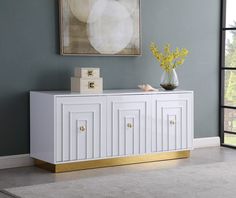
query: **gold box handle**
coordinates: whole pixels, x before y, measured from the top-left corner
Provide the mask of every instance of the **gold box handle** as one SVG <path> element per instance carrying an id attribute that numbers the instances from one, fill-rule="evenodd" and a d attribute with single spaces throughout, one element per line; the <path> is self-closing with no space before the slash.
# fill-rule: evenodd
<path id="1" fill-rule="evenodd" d="M 95 87 L 95 82 L 90 82 L 89 81 L 88 86 L 90 89 L 94 89 Z"/>
<path id="2" fill-rule="evenodd" d="M 94 71 L 92 70 L 88 70 L 88 74 L 87 72 L 88 76 L 93 76 L 94 75 Z"/>

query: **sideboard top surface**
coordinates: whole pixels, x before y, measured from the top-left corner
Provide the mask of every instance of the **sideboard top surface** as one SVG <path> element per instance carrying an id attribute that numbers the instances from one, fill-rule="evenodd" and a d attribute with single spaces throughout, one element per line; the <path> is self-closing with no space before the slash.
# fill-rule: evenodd
<path id="1" fill-rule="evenodd" d="M 65 97 L 70 96 L 68 97 L 77 96 L 103 96 L 110 95 L 108 96 L 115 95 L 113 96 L 122 95 L 135 95 L 160 94 L 180 94 L 193 93 L 193 91 L 183 90 L 177 90 L 179 89 L 172 91 L 164 91 L 166 90 L 152 91 L 146 92 L 139 89 L 115 89 L 111 90 L 105 90 L 101 93 L 86 94 L 82 94 L 78 92 L 64 91 L 32 91 L 29 93 L 37 93 L 51 95 L 57 97 Z"/>

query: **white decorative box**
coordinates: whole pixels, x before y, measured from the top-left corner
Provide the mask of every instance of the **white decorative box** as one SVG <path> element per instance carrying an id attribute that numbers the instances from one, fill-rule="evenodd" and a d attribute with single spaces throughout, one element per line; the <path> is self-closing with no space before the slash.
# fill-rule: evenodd
<path id="1" fill-rule="evenodd" d="M 72 92 L 89 93 L 102 93 L 103 89 L 103 78 L 92 78 L 94 79 L 88 78 L 84 78 L 72 77 L 71 80 L 71 90 Z"/>
<path id="2" fill-rule="evenodd" d="M 75 77 L 84 78 L 100 78 L 100 68 L 75 68 L 75 74 L 74 72 Z"/>

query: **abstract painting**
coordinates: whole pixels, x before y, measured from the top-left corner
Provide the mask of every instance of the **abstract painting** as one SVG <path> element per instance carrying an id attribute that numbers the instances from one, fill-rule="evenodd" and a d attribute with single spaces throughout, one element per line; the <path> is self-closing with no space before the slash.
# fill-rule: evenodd
<path id="1" fill-rule="evenodd" d="M 140 0 L 60 0 L 60 39 L 61 55 L 93 55 L 126 56 L 136 56 L 141 54 L 140 23 Z"/>

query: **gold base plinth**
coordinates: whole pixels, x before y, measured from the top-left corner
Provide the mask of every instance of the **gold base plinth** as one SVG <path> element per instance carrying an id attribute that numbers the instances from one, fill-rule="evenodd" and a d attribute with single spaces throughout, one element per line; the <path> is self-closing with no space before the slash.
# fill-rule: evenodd
<path id="1" fill-rule="evenodd" d="M 150 154 L 135 156 L 124 157 L 105 159 L 98 160 L 94 160 L 79 162 L 75 162 L 59 164 L 52 164 L 42 161 L 35 159 L 35 164 L 36 166 L 56 173 L 72 171 L 88 169 L 107 167 L 124 165 L 140 163 L 159 161 L 186 158 L 190 156 L 190 151 L 178 151 L 176 152 L 170 152 L 160 153 Z"/>

